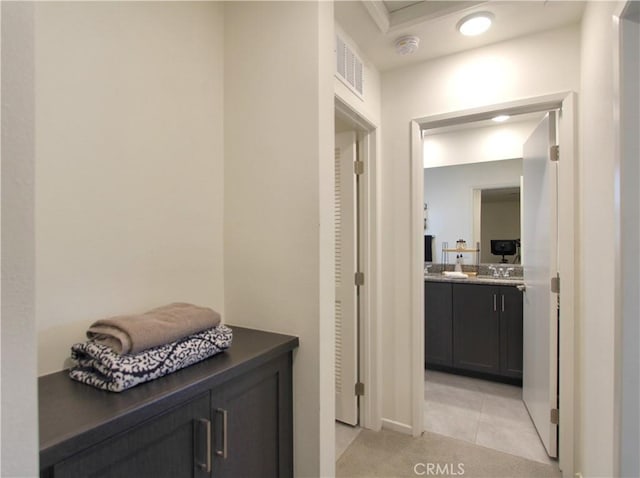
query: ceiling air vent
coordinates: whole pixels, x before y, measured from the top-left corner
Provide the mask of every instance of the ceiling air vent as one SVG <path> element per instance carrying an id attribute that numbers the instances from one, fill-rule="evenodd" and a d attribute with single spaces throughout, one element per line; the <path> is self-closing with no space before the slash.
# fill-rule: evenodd
<path id="1" fill-rule="evenodd" d="M 353 50 L 340 36 L 336 36 L 336 76 L 346 84 L 358 97 L 363 98 L 363 64 L 361 60 Z"/>

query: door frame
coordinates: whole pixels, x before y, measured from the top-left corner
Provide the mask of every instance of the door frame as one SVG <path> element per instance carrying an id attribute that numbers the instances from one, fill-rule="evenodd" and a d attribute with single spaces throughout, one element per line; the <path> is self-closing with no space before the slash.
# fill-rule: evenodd
<path id="1" fill-rule="evenodd" d="M 575 361 L 575 332 L 577 261 L 575 234 L 578 229 L 576 173 L 577 143 L 577 128 L 576 93 L 569 91 L 508 102 L 413 119 L 410 123 L 411 145 L 411 202 L 410 206 L 411 220 L 411 261 L 410 278 L 412 338 L 411 366 L 412 382 L 412 434 L 417 437 L 424 430 L 423 417 L 424 385 L 424 317 L 422 237 L 423 233 L 422 211 L 424 182 L 422 142 L 422 130 L 488 119 L 499 113 L 513 115 L 559 109 L 558 141 L 561 148 L 561 158 L 558 164 L 558 268 L 562 284 L 562 304 L 558 329 L 559 339 L 559 406 L 560 412 L 559 437 L 559 466 L 565 476 L 573 476 L 575 467 L 574 406 L 575 386 L 574 379 Z"/>
<path id="2" fill-rule="evenodd" d="M 374 123 L 351 108 L 346 102 L 335 96 L 335 113 L 353 125 L 356 132 L 359 145 L 359 160 L 364 162 L 365 172 L 359 178 L 359 196 L 360 234 L 359 251 L 361 268 L 365 275 L 365 284 L 360 287 L 359 353 L 359 376 L 365 387 L 364 395 L 360 396 L 359 409 L 359 423 L 361 427 L 377 431 L 381 429 L 382 417 L 382 368 L 381 360 L 382 340 L 379 316 L 381 296 L 379 274 L 381 261 L 380 210 L 380 179 L 378 173 L 380 169 L 380 160 L 378 152 L 380 150 L 378 128 Z"/>
<path id="3" fill-rule="evenodd" d="M 614 322 L 615 331 L 614 362 L 614 417 L 617 433 L 614 438 L 614 449 L 615 457 L 613 468 L 615 476 L 637 476 L 640 471 L 640 461 L 637 454 L 637 438 L 640 433 L 640 426 L 637 419 L 638 391 L 638 370 L 640 358 L 636 342 L 639 334 L 638 313 L 640 305 L 637 295 L 640 277 L 637 267 L 640 257 L 637 244 L 640 239 L 640 222 L 638 204 L 640 197 L 636 184 L 640 170 L 637 154 L 639 139 L 632 133 L 640 129 L 640 88 L 638 84 L 638 50 L 637 41 L 640 36 L 640 4 L 629 0 L 618 5 L 613 16 L 614 39 L 613 72 L 614 81 L 613 114 L 615 137 L 614 168 L 615 198 L 615 219 L 616 239 L 614 249 L 615 275 Z"/>

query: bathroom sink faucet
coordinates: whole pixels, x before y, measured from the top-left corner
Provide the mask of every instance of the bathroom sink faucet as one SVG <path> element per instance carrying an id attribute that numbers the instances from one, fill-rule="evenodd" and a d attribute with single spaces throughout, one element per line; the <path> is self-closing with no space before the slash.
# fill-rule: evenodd
<path id="1" fill-rule="evenodd" d="M 488 269 L 493 272 L 492 273 L 492 277 L 497 278 L 503 277 L 504 278 L 508 278 L 510 277 L 510 273 L 514 271 L 515 270 L 513 267 L 509 267 L 505 268 L 501 267 L 489 266 Z"/>

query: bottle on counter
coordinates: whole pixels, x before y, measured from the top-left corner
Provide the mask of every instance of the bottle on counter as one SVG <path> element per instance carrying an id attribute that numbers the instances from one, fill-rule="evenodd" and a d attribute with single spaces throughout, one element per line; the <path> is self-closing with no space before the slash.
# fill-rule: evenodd
<path id="1" fill-rule="evenodd" d="M 458 254 L 456 257 L 455 271 L 458 272 L 462 272 L 462 254 Z"/>

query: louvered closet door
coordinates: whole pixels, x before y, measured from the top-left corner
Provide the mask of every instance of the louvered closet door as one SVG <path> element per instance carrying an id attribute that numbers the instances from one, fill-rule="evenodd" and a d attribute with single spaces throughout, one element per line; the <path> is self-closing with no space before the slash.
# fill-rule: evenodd
<path id="1" fill-rule="evenodd" d="M 354 171 L 354 162 L 356 158 L 356 132 L 337 133 L 335 140 L 335 197 L 334 201 L 335 227 L 335 279 L 336 291 L 335 314 L 335 378 L 336 400 L 336 419 L 347 424 L 356 425 L 358 420 L 357 399 L 355 393 L 355 387 L 357 376 L 357 303 L 355 282 L 354 278 L 357 266 L 356 229 L 356 187 Z"/>

